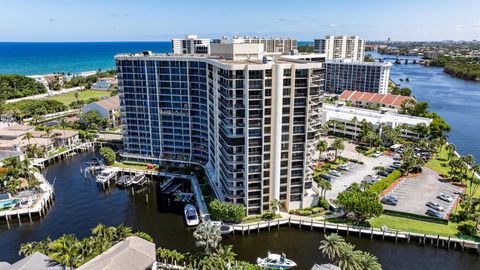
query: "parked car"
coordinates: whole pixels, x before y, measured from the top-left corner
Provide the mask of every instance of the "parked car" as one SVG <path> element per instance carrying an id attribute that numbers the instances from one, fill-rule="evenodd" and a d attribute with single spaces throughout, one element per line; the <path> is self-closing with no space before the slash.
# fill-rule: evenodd
<path id="1" fill-rule="evenodd" d="M 351 169 L 346 165 L 341 165 L 337 167 L 339 170 L 348 171 Z"/>
<path id="2" fill-rule="evenodd" d="M 401 164 L 393 164 L 389 167 L 395 169 L 399 169 L 401 166 Z"/>
<path id="3" fill-rule="evenodd" d="M 385 177 L 389 175 L 389 173 L 385 171 L 379 171 L 377 174 L 381 176 Z"/>
<path id="4" fill-rule="evenodd" d="M 330 175 L 324 174 L 320 174 L 319 176 L 324 179 L 330 181 L 331 181 L 332 177 Z"/>
<path id="5" fill-rule="evenodd" d="M 435 202 L 431 202 L 431 201 L 429 202 L 425 205 L 435 210 L 440 211 L 444 211 L 444 208 L 442 206 Z"/>
<path id="6" fill-rule="evenodd" d="M 372 175 L 368 175 L 364 177 L 363 182 L 365 182 L 369 184 L 373 184 L 377 182 L 380 178 L 380 177 Z"/>
<path id="7" fill-rule="evenodd" d="M 383 197 L 381 201 L 382 203 L 392 205 L 394 206 L 397 205 L 398 201 L 398 197 L 397 199 L 396 197 L 391 195 L 386 195 L 388 196 Z"/>
<path id="8" fill-rule="evenodd" d="M 441 218 L 443 217 L 441 213 L 438 212 L 431 209 L 428 209 L 426 212 L 427 215 L 430 216 L 434 217 Z"/>
<path id="9" fill-rule="evenodd" d="M 341 176 L 341 173 L 339 171 L 335 170 L 334 170 L 333 169 L 329 171 L 329 175 L 330 174 L 334 176 L 338 176 L 337 177 Z"/>
<path id="10" fill-rule="evenodd" d="M 401 166 L 402 164 L 403 163 L 399 161 L 395 161 L 394 160 L 393 165 L 396 165 Z"/>
<path id="11" fill-rule="evenodd" d="M 372 156 L 375 158 L 377 158 L 381 156 L 382 154 L 383 153 L 376 151 L 378 152 L 375 152 Z"/>
<path id="12" fill-rule="evenodd" d="M 450 196 L 443 193 L 440 193 L 439 196 L 436 197 L 444 201 L 449 202 L 453 202 L 453 198 Z"/>

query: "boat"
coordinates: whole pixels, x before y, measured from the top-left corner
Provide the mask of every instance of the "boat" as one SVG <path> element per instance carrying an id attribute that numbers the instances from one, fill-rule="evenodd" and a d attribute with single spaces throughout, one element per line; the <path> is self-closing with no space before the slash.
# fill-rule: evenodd
<path id="1" fill-rule="evenodd" d="M 291 260 L 286 258 L 286 255 L 282 253 L 282 255 L 277 254 L 269 252 L 268 253 L 267 257 L 263 258 L 257 258 L 257 265 L 258 265 L 265 268 L 274 269 L 288 269 L 297 266 L 295 262 Z"/>
<path id="2" fill-rule="evenodd" d="M 97 185 L 98 184 L 102 184 L 102 185 L 109 182 L 111 179 L 115 177 L 117 172 L 115 169 L 110 168 L 106 168 L 101 171 L 101 172 L 96 178 Z"/>
<path id="3" fill-rule="evenodd" d="M 143 186 L 143 185 L 145 182 L 146 178 L 144 173 L 138 173 L 131 177 L 131 184 L 134 185 L 138 185 Z"/>
<path id="4" fill-rule="evenodd" d="M 212 224 L 216 225 L 220 227 L 220 230 L 221 234 L 228 234 L 232 233 L 234 229 L 232 225 L 230 225 L 226 224 L 221 221 L 212 221 Z"/>
<path id="5" fill-rule="evenodd" d="M 131 185 L 132 183 L 132 178 L 130 176 L 126 175 L 122 175 L 119 180 L 118 180 L 116 184 L 118 185 L 116 186 L 123 187 L 127 187 Z"/>
<path id="6" fill-rule="evenodd" d="M 185 219 L 188 227 L 189 226 L 195 226 L 199 224 L 200 223 L 197 211 L 195 207 L 196 206 L 190 205 L 192 204 L 187 204 L 186 206 L 185 204 L 184 211 Z"/>

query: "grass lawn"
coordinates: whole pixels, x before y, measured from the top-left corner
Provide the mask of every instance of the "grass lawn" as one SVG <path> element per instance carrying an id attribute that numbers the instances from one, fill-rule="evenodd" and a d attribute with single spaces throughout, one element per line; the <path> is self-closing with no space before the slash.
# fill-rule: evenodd
<path id="1" fill-rule="evenodd" d="M 137 164 L 126 164 L 122 162 L 116 162 L 111 166 L 117 167 L 130 169 L 147 170 L 147 165 Z M 148 169 L 153 171 L 155 170 L 153 169 Z"/>
<path id="2" fill-rule="evenodd" d="M 104 96 L 110 96 L 110 91 L 94 90 L 85 90 L 81 91 L 77 91 L 79 94 L 79 99 L 82 100 L 87 100 L 90 98 L 100 98 Z M 76 100 L 75 96 L 75 92 L 68 92 L 70 93 L 43 98 L 45 100 L 56 100 L 68 105 L 75 100 Z"/>
<path id="3" fill-rule="evenodd" d="M 371 226 L 375 228 L 381 228 L 384 224 L 390 229 L 400 230 L 405 231 L 417 233 L 424 233 L 433 235 L 450 236 L 455 236 L 459 232 L 456 228 L 457 224 L 455 223 L 449 222 L 448 225 L 440 224 L 412 219 L 387 215 L 381 215 L 380 217 L 374 218 L 369 221 Z"/>

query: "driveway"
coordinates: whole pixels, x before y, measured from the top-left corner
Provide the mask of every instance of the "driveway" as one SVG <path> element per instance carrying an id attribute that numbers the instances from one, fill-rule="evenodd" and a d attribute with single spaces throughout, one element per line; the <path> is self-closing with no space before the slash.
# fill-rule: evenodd
<path id="1" fill-rule="evenodd" d="M 414 177 L 410 177 L 401 182 L 390 194 L 397 197 L 399 201 L 396 206 L 388 205 L 384 205 L 384 209 L 421 215 L 425 215 L 428 208 L 425 204 L 430 201 L 439 203 L 444 209 L 443 213 L 445 218 L 453 210 L 454 203 L 458 196 L 455 192 L 462 192 L 462 188 L 450 184 L 442 181 L 440 176 L 434 171 L 428 168 L 424 167 L 421 175 Z M 454 201 L 450 203 L 439 199 L 437 197 L 441 192 L 452 197 Z"/>

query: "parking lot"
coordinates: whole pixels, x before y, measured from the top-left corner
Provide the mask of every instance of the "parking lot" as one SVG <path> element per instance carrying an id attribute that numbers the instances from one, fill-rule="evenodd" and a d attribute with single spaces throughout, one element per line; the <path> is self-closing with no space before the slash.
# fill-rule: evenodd
<path id="1" fill-rule="evenodd" d="M 459 195 L 457 193 L 462 192 L 462 188 L 441 181 L 441 179 L 437 173 L 432 170 L 424 167 L 422 174 L 416 177 L 410 177 L 403 181 L 389 194 L 397 197 L 398 202 L 396 206 L 384 204 L 384 209 L 421 215 L 426 215 L 426 211 L 430 208 L 426 204 L 431 201 L 440 204 L 445 210 L 440 212 L 444 219 L 453 210 L 454 204 Z M 441 192 L 453 198 L 453 202 L 447 202 L 437 198 Z"/>

